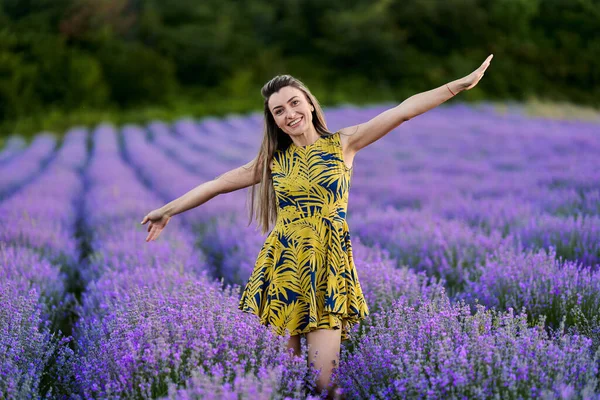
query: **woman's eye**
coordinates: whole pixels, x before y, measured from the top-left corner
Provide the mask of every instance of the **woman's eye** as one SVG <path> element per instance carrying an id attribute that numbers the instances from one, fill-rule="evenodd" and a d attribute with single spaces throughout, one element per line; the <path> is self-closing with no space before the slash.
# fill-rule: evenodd
<path id="1" fill-rule="evenodd" d="M 293 103 L 299 103 L 299 100 L 294 100 Z"/>

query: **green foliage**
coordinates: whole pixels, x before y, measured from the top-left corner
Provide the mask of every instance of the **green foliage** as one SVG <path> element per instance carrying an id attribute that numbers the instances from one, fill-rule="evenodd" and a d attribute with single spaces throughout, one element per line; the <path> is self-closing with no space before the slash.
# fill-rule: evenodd
<path id="1" fill-rule="evenodd" d="M 73 50 L 69 59 L 68 66 L 69 73 L 68 82 L 70 89 L 66 94 L 65 98 L 65 102 L 70 109 L 80 107 L 102 107 L 109 103 L 109 89 L 107 83 L 104 78 L 102 66 L 98 60 L 94 57 L 78 50 Z"/>
<path id="2" fill-rule="evenodd" d="M 136 43 L 132 43 L 112 41 L 100 49 L 97 54 L 109 86 L 112 100 L 118 105 L 123 106 L 158 104 L 164 104 L 170 101 L 177 88 L 177 84 L 174 74 L 174 65 L 170 60 L 163 58 L 153 50 Z"/>
<path id="3" fill-rule="evenodd" d="M 0 135 L 13 133 L 13 129 L 30 129 L 48 125 L 50 121 L 90 122 L 105 114 L 134 116 L 151 114 L 202 113 L 213 109 L 215 114 L 261 108 L 260 87 L 275 75 L 289 73 L 303 80 L 324 105 L 347 103 L 399 102 L 417 92 L 426 91 L 463 76 L 475 69 L 492 52 L 496 56 L 481 85 L 463 96 L 465 100 L 491 99 L 522 100 L 533 97 L 545 101 L 575 102 L 598 107 L 600 103 L 600 2 L 592 0 L 564 1 L 532 0 L 455 0 L 433 1 L 411 0 L 291 0 L 283 2 L 256 0 L 245 2 L 217 0 L 137 0 L 0 0 Z"/>
<path id="4" fill-rule="evenodd" d="M 22 56 L 7 49 L 3 46 L 6 37 L 0 32 L 0 119 L 15 119 L 33 109 L 36 99 L 34 88 L 34 84 L 37 74 L 36 66 L 25 63 Z"/>
<path id="5" fill-rule="evenodd" d="M 69 48 L 60 37 L 48 34 L 30 33 L 16 35 L 5 30 L 0 32 L 0 118 L 12 120 L 22 116 L 56 107 L 64 109 L 83 106 L 103 107 L 108 103 L 108 93 L 100 65 L 95 57 L 73 48 Z"/>

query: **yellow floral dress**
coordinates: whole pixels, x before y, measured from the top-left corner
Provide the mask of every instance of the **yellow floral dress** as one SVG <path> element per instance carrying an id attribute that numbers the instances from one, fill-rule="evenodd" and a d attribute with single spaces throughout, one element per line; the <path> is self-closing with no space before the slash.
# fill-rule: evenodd
<path id="1" fill-rule="evenodd" d="M 259 317 L 261 324 L 272 327 L 275 333 L 283 336 L 288 329 L 291 335 L 303 334 L 318 329 L 342 329 L 341 340 L 347 340 L 349 329 L 369 314 L 353 259 L 352 248 L 346 216 L 352 170 L 344 164 L 339 131 L 331 135 L 322 136 L 313 144 L 301 147 L 292 143 L 285 149 L 276 150 L 271 166 L 273 183 L 277 201 L 278 213 L 275 225 L 267 237 L 261 249 L 238 306 L 240 310 L 253 313 Z"/>

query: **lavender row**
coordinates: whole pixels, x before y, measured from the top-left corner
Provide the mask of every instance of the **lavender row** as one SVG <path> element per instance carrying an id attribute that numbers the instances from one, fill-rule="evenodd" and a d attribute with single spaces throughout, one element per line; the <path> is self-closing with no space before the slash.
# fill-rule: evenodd
<path id="1" fill-rule="evenodd" d="M 88 184 L 84 205 L 84 211 L 92 252 L 89 257 L 87 267 L 82 273 L 87 283 L 102 276 L 106 269 L 125 271 L 130 268 L 136 268 L 141 265 L 151 267 L 175 266 L 182 270 L 193 270 L 199 273 L 203 268 L 203 256 L 194 249 L 194 239 L 178 220 L 171 221 L 160 241 L 145 243 L 145 228 L 140 225 L 143 216 L 161 202 L 159 197 L 144 186 L 139 180 L 134 170 L 121 159 L 116 129 L 109 125 L 100 125 L 94 132 L 93 140 L 94 144 L 93 154 L 86 173 Z"/>
<path id="2" fill-rule="evenodd" d="M 122 131 L 128 159 L 138 169 L 142 176 L 159 195 L 166 200 L 171 200 L 180 196 L 202 183 L 206 182 L 206 179 L 200 179 L 195 175 L 169 158 L 161 151 L 147 141 L 145 132 L 139 127 L 129 125 L 124 127 Z M 202 206 L 201 215 L 197 209 L 187 212 L 185 220 L 191 223 L 200 223 L 209 221 L 211 216 L 223 213 L 243 212 L 243 201 L 244 191 L 237 191 L 219 197 L 219 201 L 209 202 Z M 215 177 L 224 171 L 213 169 L 212 163 L 206 163 L 204 170 L 206 175 Z M 157 204 L 155 208 L 161 205 Z"/>
<path id="3" fill-rule="evenodd" d="M 286 353 L 285 338 L 276 336 L 248 315 L 237 311 L 237 295 L 205 280 L 171 269 L 150 270 L 141 266 L 138 270 L 125 273 L 112 272 L 100 281 L 101 285 L 90 287 L 90 294 L 104 298 L 101 320 L 91 315 L 80 320 L 77 326 L 77 343 L 79 350 L 73 368 L 76 372 L 76 385 L 72 391 L 87 397 L 119 397 L 156 398 L 166 395 L 169 385 L 184 389 L 195 374 L 216 375 L 217 370 L 226 374 L 226 381 L 233 381 L 239 372 L 233 366 L 239 366 L 245 375 L 259 375 L 261 370 L 270 370 L 278 366 L 284 366 L 279 387 L 272 390 L 299 398 L 303 390 L 304 379 L 309 376 L 305 365 L 301 365 Z"/>
<path id="4" fill-rule="evenodd" d="M 56 144 L 56 139 L 50 133 L 44 133 L 36 136 L 31 145 L 18 156 L 10 159 L 9 161 L 0 166 L 0 196 L 6 196 L 16 189 L 22 184 L 33 177 L 51 157 Z"/>
<path id="5" fill-rule="evenodd" d="M 17 245 L 0 242 L 0 279 L 2 289 L 9 282 L 17 293 L 26 293 L 34 289 L 40 302 L 42 320 L 49 321 L 56 327 L 59 317 L 58 310 L 63 307 L 67 295 L 65 285 L 67 274 L 61 270 L 60 265 L 52 262 L 43 257 L 34 249 Z"/>
<path id="6" fill-rule="evenodd" d="M 22 136 L 16 135 L 12 135 L 6 140 L 2 149 L 0 153 L 0 165 L 7 162 L 20 153 L 26 147 L 26 143 Z"/>
<path id="7" fill-rule="evenodd" d="M 61 329 L 74 300 L 66 288 L 70 278 L 66 271 L 72 273 L 79 257 L 78 243 L 75 237 L 77 213 L 76 201 L 82 193 L 82 184 L 74 168 L 82 165 L 86 158 L 86 131 L 74 129 L 67 134 L 60 149 L 48 167 L 31 183 L 22 187 L 12 196 L 0 204 L 0 293 L 2 308 L 0 315 L 0 326 L 4 327 L 0 340 L 0 372 L 5 379 L 0 380 L 0 398 L 39 397 L 48 393 L 48 387 L 42 387 L 42 382 L 57 378 L 54 364 L 69 357 L 69 337 L 65 338 Z"/>
<path id="8" fill-rule="evenodd" d="M 264 242 L 265 237 L 247 228 L 247 215 L 242 214 L 243 200 L 237 195 L 238 204 L 232 205 L 236 207 L 227 213 L 216 213 L 211 208 L 217 200 L 207 203 L 201 207 L 211 219 L 211 223 L 207 223 L 208 219 L 204 220 L 201 244 L 210 262 L 217 266 L 216 276 L 222 276 L 227 283 L 243 284 L 248 277 L 253 267 L 253 260 L 256 256 L 255 252 Z M 164 163 L 170 162 L 190 167 L 192 171 L 203 171 L 208 164 L 213 168 L 217 168 L 220 173 L 225 172 L 233 167 L 226 167 L 218 162 L 218 155 L 204 152 L 200 158 L 198 151 L 191 149 L 185 139 L 182 140 L 169 131 L 166 126 L 154 123 L 149 126 L 149 130 L 153 132 L 155 147 L 154 151 L 169 149 L 164 155 Z M 194 132 L 194 127 L 186 120 L 178 121 L 179 129 L 200 134 L 200 130 Z M 207 174 L 195 172 L 193 173 L 205 182 L 213 177 L 206 179 Z M 154 173 L 148 168 L 149 179 L 154 180 Z M 203 137 L 204 142 L 208 142 L 207 138 Z M 219 200 L 225 195 L 220 195 Z"/>
<path id="9" fill-rule="evenodd" d="M 389 208 L 384 210 L 372 209 L 357 217 L 348 218 L 350 229 L 369 245 L 379 245 L 388 250 L 391 256 L 396 259 L 399 265 L 406 265 L 418 271 L 423 271 L 429 275 L 443 279 L 452 294 L 462 289 L 478 262 L 484 261 L 487 255 L 497 248 L 511 246 L 513 242 L 512 237 L 504 237 L 497 231 L 486 234 L 480 230 L 474 229 L 460 220 L 445 220 L 429 213 L 410 210 L 399 211 Z"/>
<path id="10" fill-rule="evenodd" d="M 174 135 L 168 125 L 159 122 L 155 122 L 148 125 L 148 129 L 151 133 L 153 138 L 153 143 L 167 155 L 172 160 L 181 164 L 200 178 L 200 179 L 209 180 L 216 177 L 209 174 L 217 172 L 217 175 L 225 172 L 235 167 L 230 163 L 225 163 L 221 157 L 221 153 L 215 153 L 211 151 L 199 151 L 193 147 L 190 143 L 186 143 L 186 140 Z M 180 125 L 184 122 L 178 122 Z"/>
<path id="11" fill-rule="evenodd" d="M 194 121 L 186 119 L 178 121 L 173 124 L 174 133 L 188 140 L 197 148 L 202 149 L 204 153 L 216 155 L 222 160 L 230 164 L 244 164 L 252 159 L 258 150 L 259 141 L 255 141 L 253 145 L 240 138 L 245 132 L 236 132 L 231 127 L 223 126 L 224 123 L 213 118 L 206 118 L 197 123 Z M 257 149 L 256 151 L 248 152 L 249 145 Z"/>
<path id="12" fill-rule="evenodd" d="M 0 218 L 3 222 L 0 226 L 0 240 L 42 250 L 47 257 L 52 258 L 63 257 L 65 262 L 72 264 L 78 261 L 79 253 L 77 240 L 75 235 L 77 212 L 77 201 L 83 191 L 83 184 L 75 168 L 81 167 L 86 158 L 86 131 L 75 129 L 67 134 L 62 145 L 55 158 L 36 180 L 22 188 L 0 204 Z M 39 142 L 48 145 L 49 141 Z M 39 154 L 46 154 L 45 150 Z"/>
<path id="13" fill-rule="evenodd" d="M 218 199 L 214 199 L 202 205 L 197 209 L 188 211 L 185 216 L 177 215 L 173 219 L 185 221 L 191 229 L 193 225 L 200 233 L 199 244 L 208 258 L 207 261 L 216 268 L 213 272 L 214 277 L 223 277 L 227 283 L 241 283 L 240 279 L 228 266 L 236 263 L 239 259 L 236 254 L 248 255 L 243 252 L 230 253 L 228 249 L 243 242 L 247 244 L 246 249 L 259 248 L 265 237 L 254 229 L 247 226 L 247 222 L 237 226 L 238 231 L 236 235 L 221 242 L 224 225 L 229 226 L 232 222 L 236 223 L 242 218 L 247 217 L 246 203 L 244 197 L 248 194 L 247 190 L 241 190 L 236 192 L 219 195 Z M 180 196 L 195 187 L 208 181 L 204 176 L 210 176 L 214 177 L 225 171 L 217 164 L 210 162 L 213 156 L 199 157 L 199 164 L 205 165 L 201 178 L 172 159 L 159 148 L 149 143 L 142 129 L 131 126 L 123 129 L 124 141 L 128 156 L 132 164 L 138 168 L 141 174 L 149 183 L 151 187 L 161 194 L 164 199 L 170 200 Z M 179 147 L 185 146 L 181 144 L 176 144 L 173 137 L 161 139 L 169 142 L 172 146 Z M 235 270 L 243 268 L 248 259 L 236 266 Z M 155 165 L 162 165 L 156 169 Z"/>

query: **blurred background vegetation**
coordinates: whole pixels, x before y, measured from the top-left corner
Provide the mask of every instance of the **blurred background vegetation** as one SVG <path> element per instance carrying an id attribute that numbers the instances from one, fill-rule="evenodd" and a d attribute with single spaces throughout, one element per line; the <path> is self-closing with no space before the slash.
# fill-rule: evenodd
<path id="1" fill-rule="evenodd" d="M 100 121 L 141 122 L 156 119 L 170 120 L 185 115 L 198 116 L 262 110 L 261 86 L 276 74 L 290 73 L 306 83 L 323 105 L 399 102 L 418 92 L 428 90 L 465 75 L 478 67 L 491 52 L 495 56 L 486 76 L 475 90 L 461 93 L 462 100 L 524 101 L 530 99 L 581 104 L 596 109 L 600 104 L 600 0 L 287 0 L 279 1 L 169 0 L 0 0 L 0 138 L 15 133 L 29 135 L 44 130 L 59 132 L 73 125 L 92 125 Z"/>

